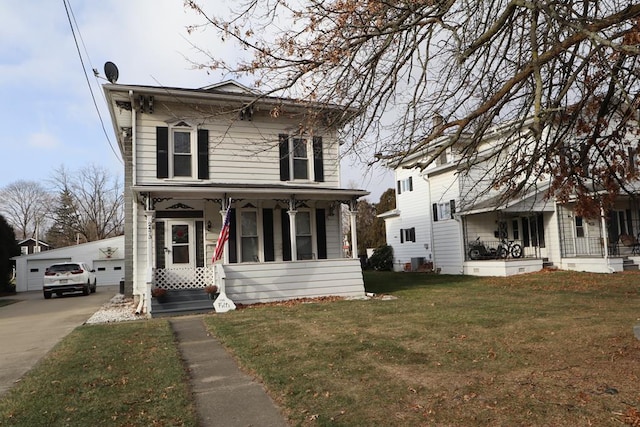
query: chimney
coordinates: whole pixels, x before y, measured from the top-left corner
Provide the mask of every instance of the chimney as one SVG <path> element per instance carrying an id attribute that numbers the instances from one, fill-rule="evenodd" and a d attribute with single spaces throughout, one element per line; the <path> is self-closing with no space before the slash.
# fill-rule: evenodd
<path id="1" fill-rule="evenodd" d="M 436 112 L 432 117 L 433 129 L 434 132 L 440 130 L 444 123 L 444 121 L 443 116 Z"/>

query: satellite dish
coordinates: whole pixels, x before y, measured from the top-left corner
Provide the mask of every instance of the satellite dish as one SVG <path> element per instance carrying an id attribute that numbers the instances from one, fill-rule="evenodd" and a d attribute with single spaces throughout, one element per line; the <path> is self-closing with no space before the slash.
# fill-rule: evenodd
<path id="1" fill-rule="evenodd" d="M 107 80 L 111 83 L 116 83 L 117 80 L 119 76 L 119 72 L 117 66 L 112 62 L 106 62 L 104 66 L 104 70 Z"/>

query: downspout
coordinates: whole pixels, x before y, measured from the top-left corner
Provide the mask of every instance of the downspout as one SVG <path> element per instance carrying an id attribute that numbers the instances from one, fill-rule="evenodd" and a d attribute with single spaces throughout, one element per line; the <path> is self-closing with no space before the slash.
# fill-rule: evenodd
<path id="1" fill-rule="evenodd" d="M 137 259 L 138 249 L 137 226 L 138 220 L 138 204 L 137 195 L 132 191 L 132 240 L 132 268 L 133 272 L 132 282 L 133 292 L 135 296 L 137 290 L 140 300 L 136 313 L 148 312 L 147 302 L 150 301 L 150 287 L 148 287 L 144 293 L 140 293 L 136 286 L 137 282 L 136 278 L 138 271 L 138 263 Z M 137 182 L 136 173 L 137 175 L 136 162 L 136 145 L 137 141 L 136 134 L 137 119 L 134 96 L 133 90 L 129 90 L 129 97 L 131 105 L 131 171 L 132 187 L 136 186 Z"/>
<path id="2" fill-rule="evenodd" d="M 433 221 L 432 215 L 430 215 L 429 226 L 429 239 L 430 243 L 429 243 L 431 251 L 432 257 L 433 271 L 437 273 L 436 254 L 434 244 Z M 427 175 L 423 173 L 420 173 L 420 177 L 427 183 L 427 197 L 428 207 L 430 208 L 432 204 L 431 201 L 431 196 L 430 189 L 431 191 L 430 181 Z"/>

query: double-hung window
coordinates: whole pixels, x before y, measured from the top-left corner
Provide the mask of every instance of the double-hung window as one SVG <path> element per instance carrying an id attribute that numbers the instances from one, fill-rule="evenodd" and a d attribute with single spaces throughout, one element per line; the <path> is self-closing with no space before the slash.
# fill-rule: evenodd
<path id="1" fill-rule="evenodd" d="M 302 260 L 314 259 L 312 240 L 312 236 L 311 213 L 308 211 L 298 211 L 295 218 L 296 226 L 296 237 L 297 259 Z"/>
<path id="2" fill-rule="evenodd" d="M 192 138 L 192 130 L 178 127 L 172 129 L 171 136 L 171 150 L 172 154 L 171 158 L 170 167 L 172 171 L 172 176 L 177 177 L 192 177 L 195 168 L 194 161 L 195 157 L 193 154 L 195 150 L 193 146 L 195 138 Z"/>
<path id="3" fill-rule="evenodd" d="M 209 179 L 208 141 L 208 129 L 197 129 L 183 120 L 165 127 L 156 127 L 156 178 L 178 178 Z"/>
<path id="4" fill-rule="evenodd" d="M 397 183 L 397 193 L 401 195 L 404 191 L 405 192 L 413 191 L 413 186 L 412 177 L 408 177 L 408 178 L 402 180 L 398 180 Z"/>
<path id="5" fill-rule="evenodd" d="M 241 210 L 241 258 L 242 262 L 255 262 L 259 261 L 259 247 L 258 224 L 258 219 L 257 210 Z"/>
<path id="6" fill-rule="evenodd" d="M 322 137 L 296 134 L 298 135 L 279 134 L 280 181 L 307 181 L 324 182 L 324 171 Z"/>
<path id="7" fill-rule="evenodd" d="M 455 200 L 451 200 L 448 202 L 433 203 L 432 208 L 433 221 L 436 221 L 449 219 L 453 219 L 456 212 L 455 207 Z"/>
<path id="8" fill-rule="evenodd" d="M 310 175 L 310 164 L 308 154 L 310 152 L 309 147 L 308 139 L 297 137 L 295 138 L 290 138 L 291 147 L 291 151 L 293 154 L 290 159 L 290 167 L 292 166 L 294 180 L 308 180 Z"/>

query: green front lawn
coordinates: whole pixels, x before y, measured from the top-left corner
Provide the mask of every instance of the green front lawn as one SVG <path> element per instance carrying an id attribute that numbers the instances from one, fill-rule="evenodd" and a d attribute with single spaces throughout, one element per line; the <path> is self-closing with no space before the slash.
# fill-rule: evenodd
<path id="1" fill-rule="evenodd" d="M 18 384 L 0 399 L 0 426 L 162 426 L 196 426 L 195 408 L 191 400 L 187 377 L 177 350 L 170 326 L 166 320 L 153 320 L 145 322 L 83 326 L 76 329 L 53 349 L 51 353 Z"/>
<path id="2" fill-rule="evenodd" d="M 324 303 L 254 307 L 223 316 L 206 317 L 210 330 L 233 352 L 246 370 L 256 373 L 288 414 L 294 425 L 390 426 L 453 425 L 619 426 L 625 423 L 639 422 L 640 394 L 639 376 L 640 344 L 631 331 L 640 314 L 638 294 L 640 273 L 604 275 L 563 272 L 547 272 L 507 278 L 480 278 L 423 274 L 367 272 L 365 276 L 367 291 L 395 295 L 397 300 L 347 301 Z"/>
<path id="3" fill-rule="evenodd" d="M 544 272 L 507 278 L 480 278 L 424 274 L 365 272 L 367 291 L 397 296 L 397 300 L 339 301 L 303 304 L 285 303 L 250 307 L 233 312 L 204 317 L 209 328 L 237 358 L 245 370 L 259 377 L 273 398 L 285 409 L 293 425 L 342 426 L 513 426 L 640 425 L 640 395 L 639 376 L 640 344 L 631 331 L 638 319 L 640 272 L 605 275 L 563 272 Z M 76 329 L 37 367 L 0 400 L 0 426 L 69 425 L 149 426 L 154 425 L 196 425 L 187 379 L 169 325 L 163 319 L 144 322 L 86 326 Z"/>

